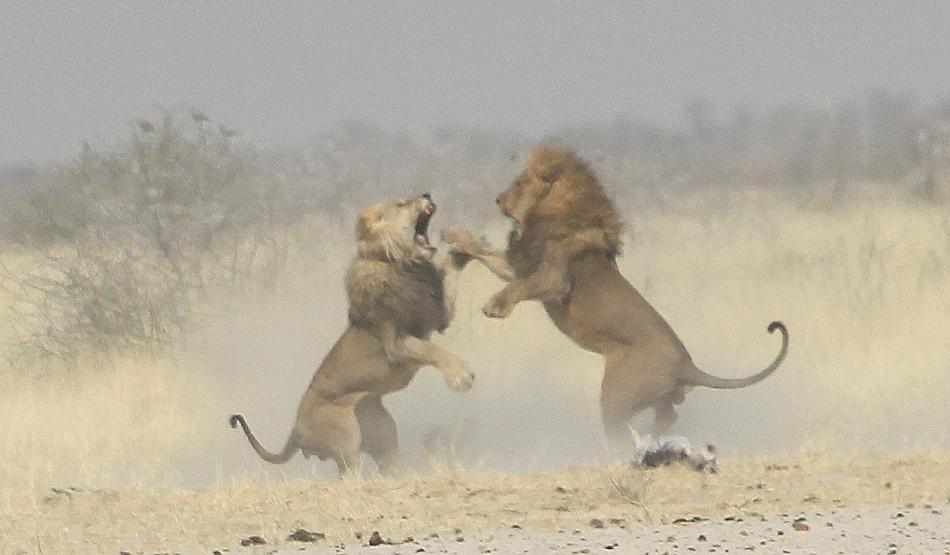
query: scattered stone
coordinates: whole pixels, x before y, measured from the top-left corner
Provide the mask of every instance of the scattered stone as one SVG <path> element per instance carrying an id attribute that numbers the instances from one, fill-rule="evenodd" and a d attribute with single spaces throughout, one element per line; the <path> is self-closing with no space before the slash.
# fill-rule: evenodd
<path id="1" fill-rule="evenodd" d="M 590 522 L 590 524 L 593 528 L 602 529 L 606 527 L 605 523 L 602 519 L 598 518 L 592 518 Z"/>
<path id="2" fill-rule="evenodd" d="M 464 537 L 460 535 L 456 537 L 456 542 L 461 543 L 465 541 Z"/>
<path id="3" fill-rule="evenodd" d="M 793 524 L 793 529 L 796 531 L 807 531 L 810 529 L 809 525 L 805 522 L 804 521 L 796 520 Z"/>
<path id="4" fill-rule="evenodd" d="M 305 542 L 314 542 L 325 539 L 326 535 L 321 532 L 312 532 L 302 528 L 298 529 L 288 536 L 288 541 Z"/>
<path id="5" fill-rule="evenodd" d="M 522 527 L 520 524 L 514 523 L 516 524 L 512 524 L 511 527 L 513 529 L 522 529 Z"/>
<path id="6" fill-rule="evenodd" d="M 383 540 L 378 531 L 373 531 L 367 543 L 371 546 L 377 546 L 383 544 Z"/>
<path id="7" fill-rule="evenodd" d="M 697 541 L 701 542 L 705 542 L 707 541 L 707 537 L 703 534 L 701 534 L 697 537 Z"/>
<path id="8" fill-rule="evenodd" d="M 702 522 L 707 520 L 709 520 L 705 518 L 697 515 L 698 516 L 686 517 L 681 517 L 677 518 L 672 521 L 673 524 L 694 523 Z"/>
<path id="9" fill-rule="evenodd" d="M 268 543 L 262 536 L 253 535 L 241 540 L 239 545 L 246 547 L 253 545 L 263 545 Z"/>

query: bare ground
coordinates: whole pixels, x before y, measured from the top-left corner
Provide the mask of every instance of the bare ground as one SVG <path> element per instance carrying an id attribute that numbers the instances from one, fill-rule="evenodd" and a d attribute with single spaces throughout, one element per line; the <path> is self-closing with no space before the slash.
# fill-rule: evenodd
<path id="1" fill-rule="evenodd" d="M 337 551 L 383 553 L 446 552 L 455 553 L 500 552 L 657 553 L 698 552 L 887 553 L 948 553 L 950 541 L 950 450 L 868 455 L 799 454 L 795 456 L 723 460 L 719 475 L 705 475 L 678 466 L 642 471 L 622 465 L 534 474 L 456 472 L 400 479 L 354 478 L 339 480 L 297 480 L 273 483 L 247 481 L 197 490 L 58 490 L 31 505 L 0 512 L 0 555 L 16 553 L 229 553 L 333 553 Z M 287 536 L 300 528 L 325 535 L 314 542 L 290 541 Z M 266 544 L 241 546 L 250 536 L 260 536 Z M 383 545 L 368 546 L 376 531 Z"/>

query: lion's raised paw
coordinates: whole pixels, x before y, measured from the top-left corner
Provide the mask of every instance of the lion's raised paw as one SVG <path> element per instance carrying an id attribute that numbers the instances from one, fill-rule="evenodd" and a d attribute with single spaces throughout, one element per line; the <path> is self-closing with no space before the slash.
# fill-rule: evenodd
<path id="1" fill-rule="evenodd" d="M 459 392 L 468 392 L 473 386 L 475 377 L 473 371 L 463 367 L 456 371 L 446 374 L 446 381 L 450 389 Z"/>
<path id="2" fill-rule="evenodd" d="M 489 300 L 481 309 L 484 315 L 490 318 L 496 318 L 501 319 L 506 318 L 511 314 L 513 307 L 511 304 L 507 303 L 497 295 Z"/>

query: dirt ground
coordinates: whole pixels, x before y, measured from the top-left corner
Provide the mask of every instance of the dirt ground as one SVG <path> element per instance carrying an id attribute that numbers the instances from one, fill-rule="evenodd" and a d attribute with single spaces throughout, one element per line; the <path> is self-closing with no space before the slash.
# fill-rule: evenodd
<path id="1" fill-rule="evenodd" d="M 950 553 L 950 450 L 869 455 L 804 453 L 796 456 L 722 460 L 718 475 L 701 474 L 679 466 L 640 471 L 624 464 L 532 474 L 458 472 L 393 479 L 366 477 L 337 480 L 295 480 L 276 483 L 245 481 L 196 490 L 109 490 L 57 488 L 31 506 L 0 512 L 0 555 L 26 553 L 334 553 L 338 552 L 397 553 L 435 552 L 440 553 L 667 553 L 707 552 L 820 553 Z M 293 541 L 288 536 L 300 529 L 315 533 L 312 541 Z"/>

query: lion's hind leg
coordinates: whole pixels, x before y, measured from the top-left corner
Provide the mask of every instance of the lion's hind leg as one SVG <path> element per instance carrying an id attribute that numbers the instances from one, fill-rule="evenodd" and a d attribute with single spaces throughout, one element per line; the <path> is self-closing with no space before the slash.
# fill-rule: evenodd
<path id="1" fill-rule="evenodd" d="M 666 376 L 657 374 L 641 362 L 645 359 L 634 352 L 621 352 L 607 355 L 604 375 L 601 391 L 601 400 L 602 421 L 608 440 L 615 444 L 622 444 L 631 440 L 631 430 L 633 417 L 638 413 L 648 408 L 661 406 L 658 415 L 662 414 L 662 418 L 669 418 L 670 414 L 666 410 L 666 401 L 670 399 L 670 391 L 675 385 L 672 380 Z M 671 402 L 668 409 L 672 409 Z"/>
<path id="2" fill-rule="evenodd" d="M 673 399 L 665 399 L 654 405 L 654 425 L 653 427 L 655 436 L 660 436 L 668 433 L 677 420 L 677 415 L 675 411 Z"/>
<path id="3" fill-rule="evenodd" d="M 367 395 L 365 391 L 342 396 L 335 399 L 319 403 L 305 420 L 303 427 L 298 421 L 298 435 L 302 451 L 308 455 L 315 454 L 322 460 L 330 459 L 334 460 L 341 475 L 359 470 L 360 450 L 362 439 L 360 426 L 356 413 L 356 407 L 360 400 Z"/>
<path id="4" fill-rule="evenodd" d="M 380 396 L 366 396 L 356 405 L 356 415 L 359 425 L 362 439 L 361 448 L 373 458 L 377 465 L 381 474 L 397 474 L 401 469 L 396 422 L 382 403 Z"/>

